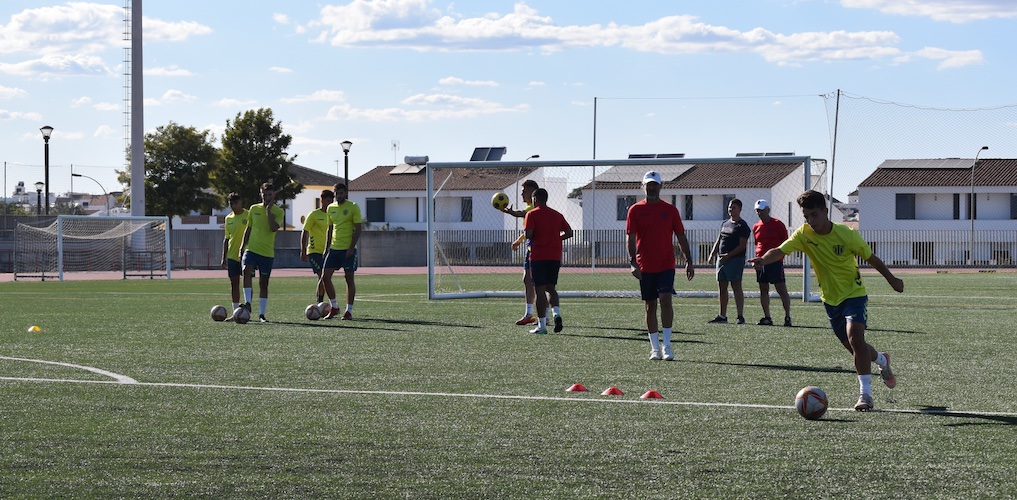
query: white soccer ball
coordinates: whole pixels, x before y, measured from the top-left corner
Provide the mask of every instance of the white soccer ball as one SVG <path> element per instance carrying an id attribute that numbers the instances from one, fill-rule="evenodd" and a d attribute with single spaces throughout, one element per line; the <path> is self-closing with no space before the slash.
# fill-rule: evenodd
<path id="1" fill-rule="evenodd" d="M 239 324 L 246 324 L 250 319 L 251 314 L 245 307 L 240 306 L 235 309 L 233 313 L 234 321 Z"/>
<path id="2" fill-rule="evenodd" d="M 799 391 L 795 399 L 795 405 L 796 409 L 801 416 L 810 420 L 815 420 L 821 418 L 827 410 L 829 405 L 827 397 L 824 391 L 818 387 L 814 386 L 807 386 Z"/>
<path id="3" fill-rule="evenodd" d="M 316 320 L 320 319 L 321 315 L 317 304 L 309 304 L 305 309 L 305 317 L 309 320 Z"/>
<path id="4" fill-rule="evenodd" d="M 220 322 L 224 321 L 228 316 L 228 310 L 222 305 L 216 305 L 212 307 L 210 312 L 210 316 L 213 321 Z"/>
<path id="5" fill-rule="evenodd" d="M 320 317 L 324 318 L 326 316 L 330 313 L 332 308 L 330 302 L 326 301 L 323 301 L 317 304 Z"/>

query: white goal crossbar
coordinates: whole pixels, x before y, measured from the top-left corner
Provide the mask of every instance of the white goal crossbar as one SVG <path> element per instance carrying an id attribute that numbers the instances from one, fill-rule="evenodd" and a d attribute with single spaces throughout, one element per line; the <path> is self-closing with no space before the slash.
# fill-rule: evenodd
<path id="1" fill-rule="evenodd" d="M 429 299 L 490 297 L 523 297 L 521 252 L 512 252 L 510 243 L 521 233 L 521 222 L 490 207 L 488 200 L 497 191 L 505 191 L 518 209 L 521 205 L 517 190 L 524 180 L 533 179 L 551 191 L 549 206 L 563 212 L 573 210 L 571 224 L 577 235 L 568 242 L 563 258 L 559 291 L 560 296 L 638 296 L 638 285 L 626 286 L 627 260 L 624 256 L 624 229 L 622 203 L 642 198 L 640 182 L 645 169 L 678 172 L 670 178 L 697 166 L 711 166 L 722 173 L 727 166 L 752 164 L 762 172 L 781 164 L 788 172 L 780 199 L 771 198 L 773 185 L 765 189 L 748 181 L 744 187 L 728 190 L 742 192 L 746 215 L 757 197 L 780 202 L 790 211 L 797 196 L 814 185 L 811 157 L 787 155 L 722 158 L 646 158 L 603 160 L 430 162 L 426 163 L 428 291 Z M 697 241 L 690 241 L 697 267 L 706 266 L 703 243 L 711 245 L 716 238 L 721 218 L 695 231 L 689 231 L 690 226 L 707 224 L 705 214 L 695 221 L 686 220 L 686 234 L 695 233 Z M 801 264 L 802 284 L 800 291 L 792 289 L 792 296 L 814 301 L 807 257 L 799 254 L 785 260 L 790 270 Z M 700 281 L 701 290 L 680 290 L 677 295 L 687 297 L 717 297 L 716 284 Z M 690 193 L 678 193 L 665 187 L 661 197 L 673 202 Z M 510 182 L 501 188 L 483 183 L 483 178 L 507 178 Z M 685 220 L 689 206 L 678 206 Z M 617 218 L 614 206 L 596 206 L 613 203 L 618 199 Z M 718 193 L 716 204 L 729 198 Z M 676 288 L 680 287 L 684 279 L 676 279 Z M 712 277 L 709 272 L 696 275 Z"/>
<path id="2" fill-rule="evenodd" d="M 111 272 L 122 273 L 123 278 L 136 277 L 154 278 L 164 276 L 169 280 L 171 271 L 171 256 L 168 217 L 94 216 L 61 215 L 48 226 L 38 227 L 19 223 L 15 232 L 14 278 L 57 279 L 63 282 L 66 272 Z"/>

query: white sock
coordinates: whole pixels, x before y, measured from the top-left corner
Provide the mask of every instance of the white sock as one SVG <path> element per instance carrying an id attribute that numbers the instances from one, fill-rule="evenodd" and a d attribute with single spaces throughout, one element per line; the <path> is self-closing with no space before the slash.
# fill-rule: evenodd
<path id="1" fill-rule="evenodd" d="M 346 312 L 350 312 L 351 313 L 353 308 L 353 304 L 348 304 L 350 303 L 346 304 Z"/>
<path id="2" fill-rule="evenodd" d="M 658 332 L 653 332 L 648 334 L 651 345 L 651 349 L 654 351 L 660 351 L 660 341 L 658 337 Z"/>
<path id="3" fill-rule="evenodd" d="M 556 317 L 560 316 L 560 306 L 553 306 L 552 309 L 553 316 Z"/>
<path id="4" fill-rule="evenodd" d="M 877 357 L 875 361 L 876 364 L 882 369 L 886 367 L 887 365 L 887 360 L 883 352 L 877 352 Z"/>
<path id="5" fill-rule="evenodd" d="M 235 302 L 233 304 L 233 308 L 234 310 L 238 308 L 240 304 L 241 303 Z"/>
<path id="6" fill-rule="evenodd" d="M 860 390 L 862 394 L 872 395 L 871 384 L 871 373 L 866 375 L 858 375 L 858 379 L 860 384 Z"/>
<path id="7" fill-rule="evenodd" d="M 335 299 L 330 299 L 331 307 L 334 309 L 338 309 L 338 301 Z"/>
<path id="8" fill-rule="evenodd" d="M 252 300 L 252 288 L 244 288 L 244 296 L 246 300 L 246 303 L 250 303 Z"/>
<path id="9" fill-rule="evenodd" d="M 545 329 L 547 325 L 547 320 L 546 316 L 544 317 L 539 317 L 538 320 L 538 328 L 541 329 Z"/>
<path id="10" fill-rule="evenodd" d="M 526 303 L 526 309 L 525 316 L 533 316 L 534 312 L 534 304 L 530 303 Z"/>
<path id="11" fill-rule="evenodd" d="M 664 346 L 671 346 L 672 328 L 662 328 L 662 339 Z"/>
<path id="12" fill-rule="evenodd" d="M 259 311 L 260 315 L 264 315 L 267 309 L 268 298 L 267 297 L 265 298 L 259 298 Z"/>

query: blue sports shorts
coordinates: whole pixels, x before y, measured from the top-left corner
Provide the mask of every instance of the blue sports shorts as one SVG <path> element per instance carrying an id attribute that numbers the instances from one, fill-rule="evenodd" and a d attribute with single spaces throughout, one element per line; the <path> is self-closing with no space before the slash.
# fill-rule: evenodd
<path id="1" fill-rule="evenodd" d="M 847 327 L 847 322 L 860 322 L 867 325 L 867 296 L 852 298 L 846 299 L 838 305 L 834 306 L 824 303 L 830 324 L 836 336 L 843 342 L 848 342 Z"/>
<path id="2" fill-rule="evenodd" d="M 260 255 L 248 250 L 244 252 L 242 260 L 244 268 L 252 268 L 252 276 L 254 270 L 259 271 L 261 277 L 270 277 L 273 268 L 274 258 Z"/>

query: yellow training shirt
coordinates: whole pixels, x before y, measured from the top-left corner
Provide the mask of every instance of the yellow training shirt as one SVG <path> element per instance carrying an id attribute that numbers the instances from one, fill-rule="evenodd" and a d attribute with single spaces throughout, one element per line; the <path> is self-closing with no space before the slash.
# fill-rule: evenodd
<path id="1" fill-rule="evenodd" d="M 787 255 L 797 250 L 805 253 L 811 261 L 811 265 L 815 272 L 821 289 L 821 298 L 825 303 L 835 306 L 849 298 L 866 296 L 867 292 L 858 269 L 856 257 L 866 260 L 874 253 L 858 232 L 843 224 L 833 223 L 831 232 L 826 235 L 817 235 L 809 224 L 804 224 L 778 247 Z"/>

